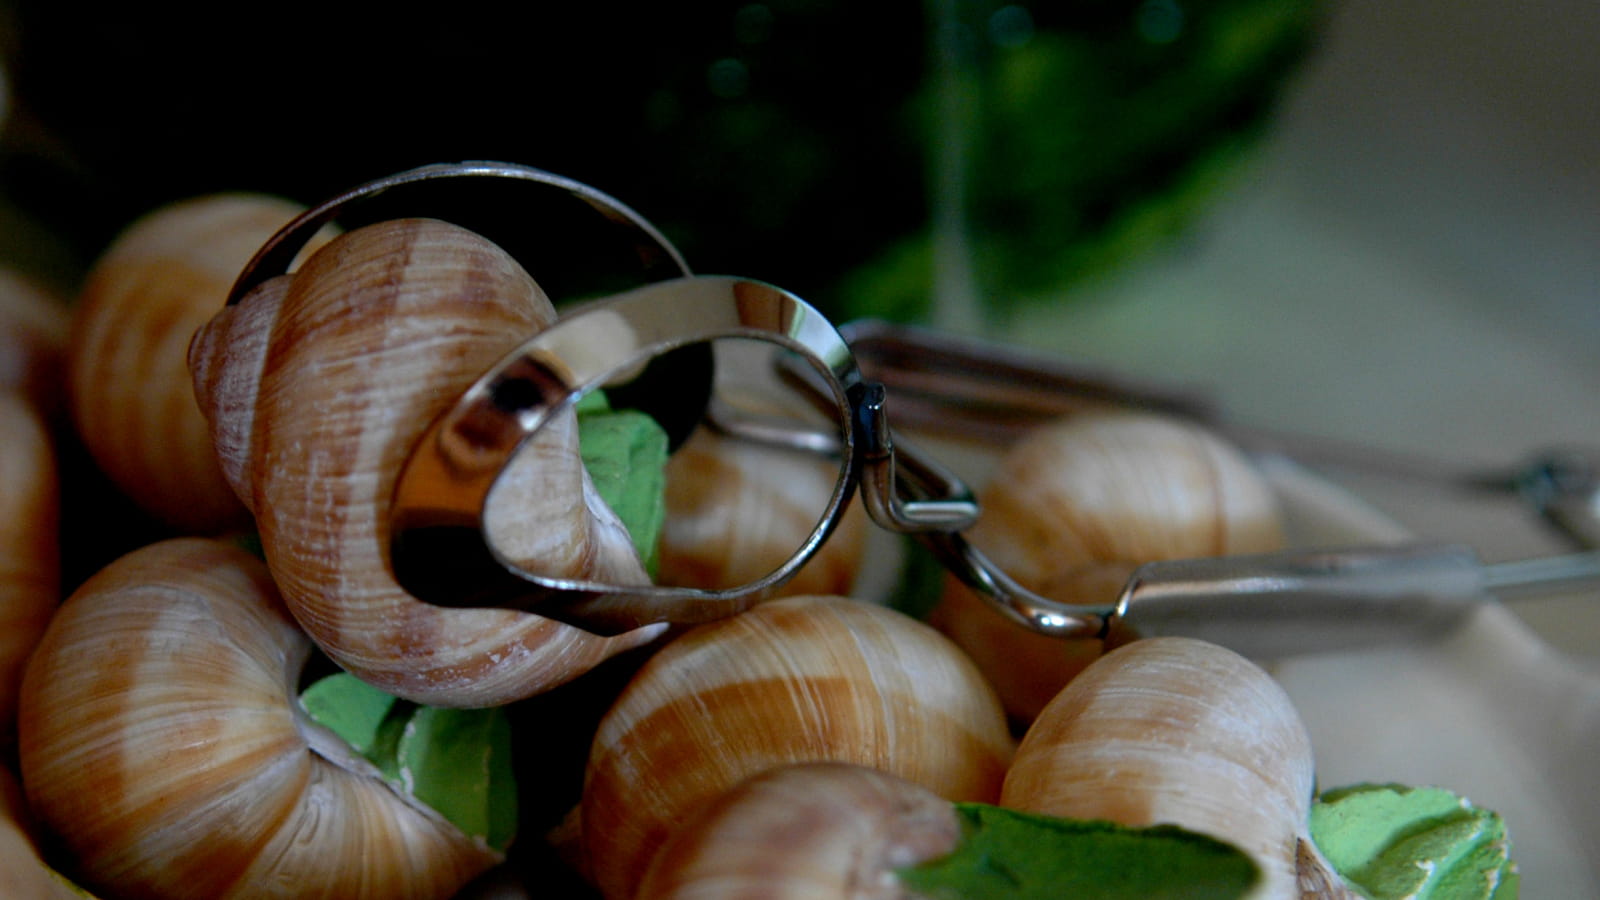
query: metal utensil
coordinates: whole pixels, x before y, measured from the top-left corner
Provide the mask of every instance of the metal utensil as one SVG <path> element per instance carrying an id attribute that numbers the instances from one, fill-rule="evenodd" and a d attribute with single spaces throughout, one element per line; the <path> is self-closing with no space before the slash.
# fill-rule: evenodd
<path id="1" fill-rule="evenodd" d="M 1489 469 L 1469 468 L 1357 444 L 1248 426 L 1229 420 L 1211 398 L 1195 392 L 1072 363 L 1008 345 L 875 320 L 861 320 L 840 326 L 866 378 L 886 384 L 892 416 L 899 426 L 959 435 L 994 445 L 1007 444 L 1044 419 L 1097 408 L 1131 408 L 1162 412 L 1197 420 L 1250 453 L 1280 455 L 1315 468 L 1341 469 L 1437 485 L 1443 489 L 1514 496 L 1577 549 L 1600 548 L 1600 451 L 1581 448 L 1542 449 L 1508 465 Z"/>
<path id="2" fill-rule="evenodd" d="M 1490 596 L 1509 600 L 1559 588 L 1600 582 L 1600 551 L 1485 565 L 1472 548 L 1460 545 L 1404 545 L 1304 551 L 1153 562 L 1137 568 L 1123 589 L 1117 603 L 1118 615 L 1139 636 L 1178 634 L 1207 639 L 1252 656 L 1267 657 L 1336 650 L 1428 638 L 1450 630 Z"/>
<path id="3" fill-rule="evenodd" d="M 857 488 L 878 526 L 915 537 L 1005 616 L 1032 630 L 1066 639 L 1104 637 L 1117 626 L 1138 635 L 1188 634 L 1264 657 L 1419 639 L 1449 629 L 1489 596 L 1488 590 L 1530 589 L 1600 577 L 1600 553 L 1487 567 L 1467 548 L 1406 545 L 1155 562 L 1137 570 L 1119 597 L 1110 604 L 1068 604 L 1034 593 L 1009 578 L 962 535 L 979 510 L 966 486 L 927 456 L 896 440 L 890 427 L 886 386 L 862 379 L 847 342 L 815 309 L 777 287 L 743 280 L 701 277 L 658 282 L 578 310 L 530 338 L 487 373 L 421 439 L 396 484 L 390 532 L 397 576 L 415 595 L 445 605 L 500 605 L 525 609 L 601 633 L 616 633 L 659 621 L 690 623 L 729 616 L 765 598 L 819 547 Z M 838 481 L 814 532 L 783 565 L 757 581 L 718 590 L 682 586 L 610 584 L 560 577 L 531 563 L 502 558 L 487 541 L 482 515 L 495 480 L 518 447 L 575 397 L 661 352 L 721 335 L 759 339 L 788 349 L 798 386 L 832 409 L 838 432 L 828 435 L 803 429 L 751 428 L 746 438 L 838 461 Z"/>
<path id="4" fill-rule="evenodd" d="M 747 280 L 693 277 L 673 247 L 646 221 L 603 193 L 543 171 L 498 162 L 427 166 L 365 184 L 309 210 L 269 241 L 244 269 L 227 302 L 235 303 L 261 281 L 285 271 L 309 235 L 357 202 L 425 184 L 508 183 L 576 198 L 615 227 L 643 264 L 645 287 L 579 307 L 505 357 L 459 398 L 415 447 L 398 482 L 391 510 L 391 549 L 398 580 L 423 600 L 449 605 L 513 605 L 606 633 L 658 621 L 699 621 L 731 614 L 771 593 L 819 547 L 859 485 L 872 518 L 885 529 L 914 536 L 1005 615 L 1029 628 L 1063 638 L 1105 636 L 1118 621 L 1143 634 L 1189 633 L 1265 656 L 1405 639 L 1450 627 L 1488 595 L 1600 578 L 1600 553 L 1486 566 L 1468 548 L 1413 545 L 1151 563 L 1137 570 L 1114 604 L 1068 605 L 1021 588 L 962 536 L 979 511 L 968 487 L 935 460 L 903 444 L 889 423 L 958 428 L 966 436 L 999 441 L 1043 418 L 1093 406 L 1144 407 L 1200 418 L 1248 446 L 1263 447 L 1264 436 L 1241 434 L 1199 396 L 1073 367 L 1011 348 L 882 323 L 857 322 L 838 329 L 802 300 L 773 286 Z M 667 387 L 644 393 L 638 404 L 683 433 L 716 407 L 710 392 L 710 355 L 697 352 L 718 335 L 750 337 L 789 349 L 812 378 L 799 387 L 838 418 L 832 435 L 779 428 L 757 438 L 836 460 L 839 478 L 816 527 L 788 561 L 753 583 L 722 589 L 598 584 L 550 577 L 501 557 L 488 543 L 482 517 L 487 496 L 509 456 L 557 410 L 625 371 Z M 1541 459 L 1512 473 L 1471 473 L 1450 483 L 1528 493 L 1542 515 L 1594 540 L 1596 481 L 1592 458 Z M 1346 451 L 1340 461 L 1370 465 L 1373 456 Z M 664 379 L 655 364 L 674 361 Z M 1315 455 L 1302 444 L 1296 459 Z"/>

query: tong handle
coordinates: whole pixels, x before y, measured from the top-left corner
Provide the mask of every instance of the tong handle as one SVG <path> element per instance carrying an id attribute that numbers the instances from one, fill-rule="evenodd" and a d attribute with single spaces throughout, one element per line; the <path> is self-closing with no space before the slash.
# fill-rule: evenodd
<path id="1" fill-rule="evenodd" d="M 1469 546 L 1406 544 L 1395 546 L 1289 552 L 1152 562 L 1138 568 L 1125 585 L 1117 606 L 1124 621 L 1139 636 L 1179 634 L 1215 641 L 1249 656 L 1265 658 L 1349 649 L 1424 639 L 1449 631 L 1492 595 L 1507 599 L 1600 578 L 1600 553 L 1594 552 L 1486 565 Z"/>
<path id="2" fill-rule="evenodd" d="M 870 319 L 849 322 L 839 327 L 866 378 L 886 385 L 893 422 L 916 430 L 951 434 L 1003 447 L 1048 419 L 1093 409 L 1131 408 L 1171 414 L 1206 422 L 1218 422 L 1218 412 L 1209 399 L 1199 394 L 1150 383 L 1003 344 L 902 324 Z"/>

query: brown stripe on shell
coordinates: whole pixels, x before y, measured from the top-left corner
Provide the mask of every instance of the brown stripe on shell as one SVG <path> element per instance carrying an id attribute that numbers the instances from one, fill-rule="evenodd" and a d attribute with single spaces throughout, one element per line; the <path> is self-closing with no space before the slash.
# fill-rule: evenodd
<path id="1" fill-rule="evenodd" d="M 193 198 L 156 209 L 125 229 L 98 259 L 86 279 L 75 307 L 68 346 L 68 389 L 74 423 L 88 451 L 116 485 L 147 512 L 183 533 L 216 534 L 247 528 L 250 519 L 220 473 L 204 419 L 195 402 L 185 354 L 194 331 L 221 308 L 233 279 L 258 247 L 301 209 L 275 197 L 249 194 L 217 194 Z"/>
<path id="2" fill-rule="evenodd" d="M 647 662 L 603 719 L 593 744 L 582 803 L 583 845 L 597 884 L 608 898 L 630 897 L 647 862 L 671 830 L 704 803 L 751 775 L 782 764 L 812 761 L 850 762 L 889 771 L 951 800 L 993 801 L 1011 753 L 1010 737 L 993 691 L 958 649 L 932 629 L 893 610 L 844 598 L 811 596 L 776 599 L 728 620 L 696 628 L 671 642 Z"/>
<path id="3" fill-rule="evenodd" d="M 1347 884 L 1309 838 L 1300 838 L 1295 841 L 1295 850 L 1298 893 L 1294 900 L 1363 900 L 1362 895 Z"/>
<path id="4" fill-rule="evenodd" d="M 203 539 L 179 539 L 145 547 L 115 562 L 83 584 L 53 621 L 26 674 L 21 715 L 20 757 L 25 788 L 41 822 L 69 853 L 73 874 L 118 896 L 171 898 L 282 895 L 316 884 L 330 896 L 446 898 L 500 857 L 433 814 L 402 798 L 368 768 L 344 769 L 342 760 L 319 753 L 296 708 L 295 686 L 311 646 L 281 605 L 264 565 L 240 548 Z"/>
<path id="5" fill-rule="evenodd" d="M 655 637 L 653 628 L 606 640 L 534 615 L 495 609 L 455 609 L 423 603 L 405 593 L 394 580 L 388 562 L 388 513 L 395 477 L 425 427 L 495 361 L 554 317 L 553 306 L 530 277 L 499 248 L 466 230 L 435 220 L 387 221 L 342 235 L 308 259 L 285 288 L 268 283 L 200 333 L 193 346 L 196 384 L 217 386 L 202 398 L 224 444 L 250 456 L 223 462 L 247 480 L 267 560 L 292 612 L 314 640 L 340 665 L 386 691 L 432 705 L 481 706 L 506 703 L 562 683 L 616 653 Z M 573 433 L 547 429 L 511 463 L 488 509 L 491 539 L 512 559 L 524 556 L 520 531 L 503 540 L 494 527 L 498 509 L 525 517 L 526 535 L 563 534 L 593 540 L 592 525 L 582 520 L 566 523 L 541 517 L 536 496 L 517 489 L 559 460 L 579 487 L 586 485 Z M 630 566 L 621 578 L 643 580 L 645 575 L 625 534 L 605 552 Z M 549 440 L 566 441 L 562 455 L 534 459 Z M 270 329 L 265 345 L 238 333 L 246 327 Z M 248 311 L 258 301 L 277 305 L 270 314 Z M 248 409 L 248 425 L 231 419 Z"/>

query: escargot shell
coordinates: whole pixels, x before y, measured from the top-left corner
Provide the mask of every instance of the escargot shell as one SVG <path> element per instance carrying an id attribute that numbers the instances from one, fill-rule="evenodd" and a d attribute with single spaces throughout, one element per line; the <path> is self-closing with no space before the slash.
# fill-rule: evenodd
<path id="1" fill-rule="evenodd" d="M 1265 670 L 1229 649 L 1193 638 L 1158 637 L 1128 643 L 1090 664 L 1050 702 L 1025 734 L 1006 778 L 1000 801 L 1003 806 L 1055 816 L 1107 820 L 1133 826 L 1172 824 L 1236 844 L 1260 865 L 1264 879 L 1252 897 L 1301 900 L 1302 866 L 1327 866 L 1309 845 L 1309 813 L 1314 791 L 1314 757 L 1309 735 L 1286 692 Z M 1305 896 L 1344 897 L 1337 876 L 1319 879 L 1325 892 Z"/>
<path id="2" fill-rule="evenodd" d="M 180 533 L 213 535 L 248 529 L 250 517 L 222 479 L 206 425 L 194 398 L 185 353 L 194 332 L 220 308 L 234 279 L 258 247 L 301 210 L 288 201 L 266 195 L 227 193 L 190 198 L 156 209 L 127 227 L 96 260 L 75 303 L 67 349 L 68 392 L 72 417 L 83 444 L 111 481 L 143 510 Z"/>
<path id="3" fill-rule="evenodd" d="M 699 430 L 670 458 L 666 470 L 666 520 L 660 543 L 659 581 L 666 584 L 724 588 L 755 582 L 784 564 L 812 532 L 833 488 L 840 466 L 830 461 Z M 867 525 L 865 512 L 859 503 L 846 507 L 827 542 L 778 590 L 778 595 L 849 594 L 862 567 Z"/>
<path id="4" fill-rule="evenodd" d="M 704 899 L 759 896 L 780 900 L 827 898 L 834 900 L 902 900 L 910 895 L 895 878 L 895 870 L 942 856 L 957 847 L 963 832 L 953 804 L 924 787 L 875 769 L 841 763 L 801 763 L 772 769 L 747 779 L 709 803 L 668 839 L 648 868 L 635 900 Z"/>
<path id="5" fill-rule="evenodd" d="M 1088 572 L 1110 567 L 1114 578 L 1124 577 L 1133 567 L 1150 560 L 1224 555 L 1277 549 L 1283 540 L 1278 503 L 1268 484 L 1241 452 L 1199 425 L 1163 416 L 1135 411 L 1075 415 L 1041 427 L 1008 450 L 980 494 L 984 512 L 967 536 L 1011 576 L 1032 589 L 1059 597 Z M 1120 581 L 1096 580 L 1100 586 L 1120 587 Z"/>
<path id="6" fill-rule="evenodd" d="M 182 898 L 321 896 L 355 898 L 448 898 L 501 856 L 429 810 L 413 805 L 330 733 L 309 722 L 297 705 L 296 684 L 312 646 L 281 605 L 265 567 L 245 550 L 211 539 L 181 538 L 146 546 L 110 564 L 76 591 L 52 621 L 25 674 L 19 723 L 21 771 L 27 796 L 45 829 L 68 851 L 74 876 L 112 896 Z"/>
<path id="7" fill-rule="evenodd" d="M 1279 504 L 1268 482 L 1241 451 L 1200 425 L 1153 413 L 1116 411 L 1077 414 L 1043 425 L 1006 451 L 980 493 L 983 512 L 967 537 L 1007 574 L 1039 594 L 1067 603 L 1110 605 L 1137 565 L 1156 560 L 1264 552 L 1281 548 L 1284 540 Z M 1067 641 L 1028 632 L 1004 618 L 952 577 L 929 621 L 971 653 L 999 691 L 1011 717 L 1025 725 L 1085 665 L 1128 637 L 1118 631 L 1108 640 L 1086 639 Z"/>
<path id="8" fill-rule="evenodd" d="M 456 609 L 425 603 L 407 594 L 394 579 L 388 557 L 388 518 L 395 478 L 422 431 L 496 360 L 554 318 L 552 304 L 524 270 L 498 247 L 470 231 L 435 220 L 411 219 L 379 223 L 338 236 L 292 275 L 276 277 L 212 319 L 196 336 L 190 355 L 196 393 L 210 421 L 225 475 L 255 515 L 265 556 L 292 612 L 319 646 L 341 666 L 387 692 L 435 706 L 486 706 L 507 703 L 564 682 L 616 653 L 654 638 L 659 627 L 604 639 L 532 614 L 498 609 Z M 627 583 L 647 578 L 625 531 L 596 497 L 578 455 L 573 419 L 542 430 L 511 462 L 485 512 L 490 540 L 512 559 L 537 559 L 541 571 Z"/>
<path id="9" fill-rule="evenodd" d="M 593 879 L 608 898 L 631 897 L 648 862 L 671 830 L 704 804 L 749 776 L 783 764 L 817 761 L 849 762 L 892 773 L 950 800 L 993 801 L 1012 750 L 1011 738 L 994 692 L 960 651 L 931 628 L 891 609 L 838 597 L 799 596 L 773 600 L 726 620 L 697 627 L 667 644 L 643 666 L 602 720 L 591 750 L 581 808 L 582 847 Z"/>
<path id="10" fill-rule="evenodd" d="M 20 785 L 9 767 L 0 764 L 0 895 L 12 900 L 81 900 L 86 895 L 71 886 L 49 868 L 40 856 L 39 849 L 30 830 L 31 820 Z"/>

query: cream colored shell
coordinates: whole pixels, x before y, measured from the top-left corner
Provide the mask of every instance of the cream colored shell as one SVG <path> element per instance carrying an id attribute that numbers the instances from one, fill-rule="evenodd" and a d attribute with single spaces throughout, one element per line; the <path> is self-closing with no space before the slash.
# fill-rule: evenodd
<path id="1" fill-rule="evenodd" d="M 1133 826 L 1173 824 L 1236 844 L 1262 867 L 1263 882 L 1252 898 L 1300 898 L 1302 855 L 1309 849 L 1309 812 L 1314 790 L 1314 760 L 1309 735 L 1286 693 L 1269 674 L 1240 655 L 1217 645 L 1189 638 L 1163 637 L 1132 642 L 1091 663 L 1052 700 L 1025 734 L 1006 778 L 1000 801 L 1002 806 L 1055 816 L 1107 820 Z M 1326 866 L 1311 849 L 1308 862 Z M 1345 896 L 1337 891 L 1303 896 Z"/>
<path id="2" fill-rule="evenodd" d="M 983 513 L 967 537 L 1009 575 L 1040 594 L 1068 603 L 1111 604 L 1136 566 L 1154 560 L 1265 552 L 1283 547 L 1281 512 L 1271 486 L 1241 451 L 1201 425 L 1151 413 L 1115 411 L 1077 414 L 1042 426 L 1005 452 L 980 493 Z M 964 586 L 949 578 L 940 606 L 929 619 L 971 654 L 996 685 L 1010 713 L 1018 722 L 1029 722 L 1062 685 L 1107 647 L 1098 641 L 1065 642 L 1019 629 L 984 605 Z"/>
<path id="3" fill-rule="evenodd" d="M 1013 746 L 1003 715 L 990 687 L 961 652 L 931 628 L 887 608 L 836 597 L 811 596 L 776 599 L 732 618 L 693 629 L 670 643 L 647 662 L 601 721 L 591 752 L 581 809 L 583 851 L 593 878 L 607 898 L 631 898 L 646 865 L 669 833 L 701 806 L 747 777 L 783 764 L 814 761 L 849 762 L 886 771 L 920 785 L 949 800 L 994 801 Z"/>
<path id="4" fill-rule="evenodd" d="M 147 546 L 114 562 L 81 586 L 57 614 L 26 672 L 19 723 L 21 772 L 28 798 L 42 824 L 70 855 L 73 876 L 114 896 L 181 898 L 257 897 L 448 898 L 500 855 L 398 794 L 338 739 L 303 716 L 296 699 L 297 680 L 312 646 L 283 609 L 263 564 L 242 549 L 209 539 L 183 538 Z"/>
<path id="5" fill-rule="evenodd" d="M 226 477 L 254 513 L 266 558 L 292 612 L 316 643 L 341 666 L 387 692 L 432 705 L 485 706 L 508 703 L 569 680 L 606 658 L 655 637 L 657 628 L 604 639 L 532 614 L 496 609 L 457 609 L 425 603 L 407 594 L 393 578 L 388 559 L 388 519 L 395 477 L 425 428 L 495 361 L 554 318 L 551 303 L 524 270 L 499 248 L 469 231 L 434 220 L 396 220 L 362 228 L 334 239 L 291 276 L 276 277 L 217 315 L 198 332 L 189 353 L 196 394 L 207 416 Z M 577 455 L 575 427 L 571 419 L 545 430 L 511 462 L 486 511 L 488 531 L 499 550 L 544 572 L 638 582 L 646 577 L 626 533 L 598 500 Z"/>
<path id="6" fill-rule="evenodd" d="M 0 752 L 9 750 L 14 743 L 17 698 L 24 664 L 44 631 L 60 600 L 59 486 L 56 460 L 51 439 L 38 412 L 15 391 L 0 390 L 0 494 Z"/>
<path id="7" fill-rule="evenodd" d="M 730 900 L 753 897 L 788 900 L 901 900 L 910 896 L 894 873 L 954 851 L 963 833 L 953 804 L 924 787 L 875 769 L 840 763 L 803 763 L 772 769 L 743 781 L 707 805 L 669 838 L 648 868 L 634 900 Z"/>
<path id="8" fill-rule="evenodd" d="M 145 511 L 181 534 L 220 534 L 249 528 L 249 517 L 221 477 L 206 426 L 194 399 L 185 354 L 193 332 L 223 306 L 229 288 L 254 251 L 301 210 L 297 205 L 271 196 L 229 193 L 196 197 L 160 207 L 128 226 L 96 260 L 75 303 L 67 354 L 68 393 L 73 420 L 82 442 L 111 481 Z"/>
<path id="9" fill-rule="evenodd" d="M 660 542 L 658 581 L 664 584 L 725 589 L 753 582 L 771 573 L 790 558 L 816 526 L 841 470 L 837 463 L 808 454 L 735 439 L 702 428 L 671 456 L 667 466 L 666 519 Z M 827 543 L 779 590 L 780 595 L 850 593 L 861 570 L 868 526 L 862 506 L 856 502 L 845 510 Z"/>
<path id="10" fill-rule="evenodd" d="M 1008 450 L 980 493 L 984 511 L 969 537 L 1013 578 L 1045 594 L 1065 591 L 1085 571 L 1111 566 L 1119 576 L 1132 566 L 1151 560 L 1236 554 L 1276 548 L 1283 540 L 1278 504 L 1268 484 L 1242 453 L 1200 425 L 1147 413 L 1115 412 L 1071 416 L 1040 428 Z"/>

